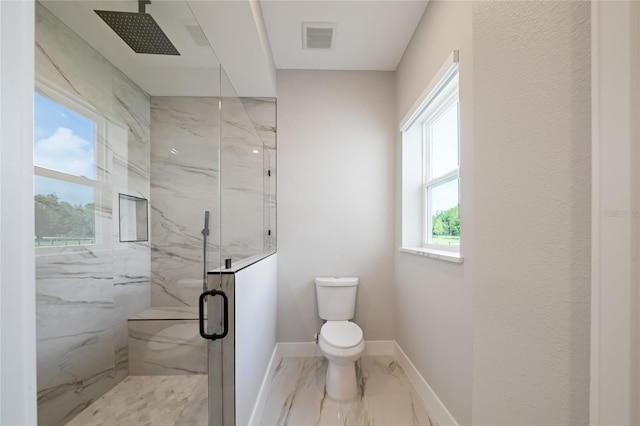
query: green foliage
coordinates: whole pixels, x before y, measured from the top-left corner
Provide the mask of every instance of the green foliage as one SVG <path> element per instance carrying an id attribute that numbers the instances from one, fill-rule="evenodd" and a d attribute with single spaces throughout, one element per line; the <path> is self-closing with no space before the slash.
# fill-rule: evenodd
<path id="1" fill-rule="evenodd" d="M 35 204 L 35 229 L 36 239 L 39 243 L 46 237 L 83 238 L 94 238 L 94 227 L 95 219 L 93 202 L 84 206 L 79 205 L 73 206 L 64 201 L 60 201 L 57 194 L 53 193 L 48 195 L 37 194 L 34 198 Z"/>
<path id="2" fill-rule="evenodd" d="M 445 211 L 439 211 L 432 217 L 432 236 L 460 236 L 460 230 L 459 205 L 457 205 Z"/>

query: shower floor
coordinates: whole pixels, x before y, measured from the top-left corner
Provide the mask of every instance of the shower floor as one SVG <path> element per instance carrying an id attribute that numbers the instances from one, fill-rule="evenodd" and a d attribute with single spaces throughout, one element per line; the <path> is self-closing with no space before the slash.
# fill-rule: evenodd
<path id="1" fill-rule="evenodd" d="M 176 375 L 172 376 L 129 376 L 71 420 L 66 426 L 143 426 L 147 425 L 160 426 L 170 426 L 174 425 L 187 426 L 198 426 L 207 424 L 208 414 L 207 397 L 208 391 L 206 375 Z"/>

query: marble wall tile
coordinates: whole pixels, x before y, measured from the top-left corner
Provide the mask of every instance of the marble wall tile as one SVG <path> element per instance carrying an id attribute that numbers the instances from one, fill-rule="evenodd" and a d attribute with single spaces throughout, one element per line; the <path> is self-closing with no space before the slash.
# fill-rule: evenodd
<path id="1" fill-rule="evenodd" d="M 129 166 L 129 175 L 138 177 L 139 181 L 144 185 L 141 191 L 148 196 L 150 173 L 150 97 L 118 69 L 113 68 L 113 114 L 128 130 L 128 157 L 126 162 Z"/>
<path id="2" fill-rule="evenodd" d="M 197 319 L 199 314 L 198 307 L 164 307 L 160 308 L 150 308 L 130 318 L 130 320 L 163 320 L 188 319 L 192 320 Z"/>
<path id="3" fill-rule="evenodd" d="M 222 103 L 221 189 L 222 239 L 223 258 L 231 257 L 235 261 L 267 251 L 275 240 L 275 212 L 270 209 L 271 198 L 267 192 L 275 190 L 275 158 L 269 151 L 269 146 L 275 147 L 276 118 L 275 99 L 245 98 L 223 98 Z M 273 238 L 269 238 L 268 232 L 270 228 Z M 271 177 L 266 171 L 272 170 Z"/>
<path id="4" fill-rule="evenodd" d="M 276 149 L 276 98 L 256 98 L 242 97 L 240 100 L 249 118 L 252 122 L 257 130 L 266 148 Z"/>
<path id="5" fill-rule="evenodd" d="M 111 89 L 112 73 L 112 65 L 39 3 L 36 3 L 35 26 L 35 62 L 37 78 L 45 80 L 72 95 L 80 98 L 94 107 L 97 111 L 111 111 L 112 93 Z"/>
<path id="6" fill-rule="evenodd" d="M 102 395 L 109 391 L 115 384 L 111 376 L 111 370 L 106 371 L 100 371 L 91 376 L 80 381 L 52 388 L 43 389 L 38 392 L 38 420 L 40 425 L 64 425 L 87 407 L 94 401 Z"/>
<path id="7" fill-rule="evenodd" d="M 104 252 L 102 258 L 83 258 L 79 254 L 75 260 L 72 255 L 40 257 L 36 258 L 37 335 L 38 339 L 44 339 L 105 330 L 114 325 L 113 286 L 111 259 Z M 54 269 L 59 269 L 59 276 L 52 275 Z"/>
<path id="8" fill-rule="evenodd" d="M 112 328 L 113 332 L 113 337 L 112 346 L 114 349 L 114 367 L 111 376 L 113 378 L 114 384 L 116 384 L 125 379 L 129 374 L 128 343 L 128 321 L 121 318 L 116 318 L 116 325 Z"/>
<path id="9" fill-rule="evenodd" d="M 128 194 L 148 199 L 150 195 L 150 100 L 149 96 L 130 80 L 119 70 L 114 68 L 113 75 L 113 114 L 114 120 L 125 132 L 124 137 L 117 139 L 125 142 L 112 147 L 114 173 L 111 182 L 114 187 L 124 189 Z"/>
<path id="10" fill-rule="evenodd" d="M 218 190 L 219 152 L 219 124 L 218 99 L 209 97 L 151 97 L 151 132 L 153 140 L 151 154 L 151 238 L 152 244 L 151 267 L 152 272 L 151 303 L 154 307 L 195 306 L 202 287 L 203 263 L 203 237 L 201 233 L 204 226 L 204 211 L 210 211 L 208 257 L 208 270 L 219 266 L 219 252 L 216 244 L 219 239 L 219 194 Z"/>
<path id="11" fill-rule="evenodd" d="M 149 242 L 133 243 L 116 243 L 113 253 L 113 271 L 114 301 L 116 313 L 116 317 L 125 320 L 147 309 L 150 305 L 150 251 Z"/>
<path id="12" fill-rule="evenodd" d="M 206 340 L 201 338 L 199 331 L 199 324 L 197 320 L 130 320 L 128 324 L 129 330 L 129 371 L 131 375 L 169 375 L 207 374 L 207 359 Z"/>
<path id="13" fill-rule="evenodd" d="M 115 366 L 115 354 L 113 348 L 114 307 L 113 302 L 112 263 L 109 250 L 93 250 L 82 248 L 60 254 L 39 255 L 36 259 L 36 286 L 38 393 L 39 417 L 41 424 L 61 424 L 91 401 L 99 396 L 114 384 L 110 374 Z"/>
<path id="14" fill-rule="evenodd" d="M 219 98 L 171 97 L 153 97 L 151 101 L 151 131 L 153 140 L 151 153 L 152 229 L 152 287 L 151 292 L 152 306 L 195 306 L 199 295 L 203 261 L 201 232 L 204 210 L 211 212 L 208 254 L 208 270 L 220 266 L 222 259 L 230 257 L 235 261 L 263 252 L 266 247 L 275 247 L 275 177 L 269 180 L 266 169 L 275 166 L 275 99 L 247 98 L 223 98 L 221 116 L 218 111 Z M 268 140 L 268 145 L 274 147 L 265 153 L 261 136 Z M 267 237 L 267 229 L 273 229 L 272 238 Z M 264 161 L 265 154 L 270 161 Z"/>

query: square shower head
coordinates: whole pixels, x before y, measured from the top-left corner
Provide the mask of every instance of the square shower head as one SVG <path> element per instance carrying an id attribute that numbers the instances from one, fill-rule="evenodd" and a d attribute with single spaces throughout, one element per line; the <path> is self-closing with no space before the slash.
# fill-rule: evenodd
<path id="1" fill-rule="evenodd" d="M 96 10 L 95 11 L 132 50 L 137 53 L 168 55 L 181 55 L 159 26 L 151 15 L 147 13 L 138 13 Z"/>

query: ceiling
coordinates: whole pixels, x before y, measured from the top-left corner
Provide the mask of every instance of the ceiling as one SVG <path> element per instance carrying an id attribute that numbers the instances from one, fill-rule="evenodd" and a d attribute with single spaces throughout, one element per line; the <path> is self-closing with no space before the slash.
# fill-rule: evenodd
<path id="1" fill-rule="evenodd" d="M 278 69 L 360 70 L 395 70 L 421 18 L 427 4 L 427 0 L 350 0 L 261 0 L 261 6 L 275 64 Z M 313 22 L 337 23 L 333 50 L 302 49 L 301 23 L 308 21 Z"/>
<path id="2" fill-rule="evenodd" d="M 134 12 L 138 9 L 137 0 L 40 0 L 43 5 L 148 93 L 155 96 L 218 96 L 220 62 L 239 96 L 276 96 L 275 75 L 277 69 L 364 70 L 395 70 L 427 5 L 427 0 L 203 0 L 154 0 L 146 8 L 179 51 L 181 56 L 148 55 L 135 53 L 99 18 L 93 9 Z M 337 23 L 333 50 L 306 50 L 302 48 L 301 28 L 304 21 Z M 201 28 L 205 43 L 198 43 L 190 33 L 188 26 Z"/>
<path id="3" fill-rule="evenodd" d="M 155 1 L 146 8 L 179 51 L 181 56 L 137 54 L 128 47 L 93 10 L 106 10 L 126 12 L 138 12 L 138 1 L 102 0 L 41 0 L 41 3 L 77 34 L 148 93 L 157 96 L 171 96 L 180 94 L 187 96 L 214 96 L 218 94 L 219 68 L 219 61 L 209 43 L 204 39 L 204 45 L 198 45 L 188 30 L 186 26 L 198 26 L 198 22 L 185 1 Z"/>

